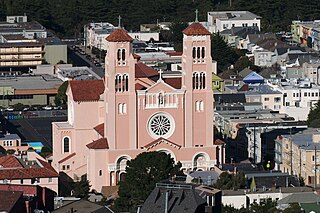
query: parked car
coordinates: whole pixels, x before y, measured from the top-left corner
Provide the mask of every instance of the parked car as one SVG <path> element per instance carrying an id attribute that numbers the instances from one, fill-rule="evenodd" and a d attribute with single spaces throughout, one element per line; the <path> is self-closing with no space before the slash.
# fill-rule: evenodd
<path id="1" fill-rule="evenodd" d="M 62 110 L 62 107 L 60 106 L 54 106 L 53 109 L 58 110 Z"/>
<path id="2" fill-rule="evenodd" d="M 52 110 L 53 109 L 52 106 L 46 106 L 42 108 L 45 110 Z"/>
<path id="3" fill-rule="evenodd" d="M 20 115 L 27 116 L 38 116 L 38 114 L 33 112 L 27 111 L 28 112 L 24 112 Z"/>
<path id="4" fill-rule="evenodd" d="M 14 111 L 14 108 L 11 106 L 10 106 L 6 108 L 6 111 Z"/>

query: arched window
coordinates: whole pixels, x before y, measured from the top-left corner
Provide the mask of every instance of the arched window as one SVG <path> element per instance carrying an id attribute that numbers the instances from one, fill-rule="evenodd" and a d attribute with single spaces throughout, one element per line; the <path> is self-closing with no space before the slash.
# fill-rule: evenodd
<path id="1" fill-rule="evenodd" d="M 202 54 L 202 58 L 205 58 L 205 47 L 202 47 L 201 54 L 202 52 L 201 56 Z"/>
<path id="2" fill-rule="evenodd" d="M 125 58 L 125 49 L 122 49 L 122 59 L 124 62 Z"/>
<path id="3" fill-rule="evenodd" d="M 125 90 L 123 91 L 128 91 L 129 90 L 128 87 L 128 75 L 124 75 L 125 85 Z"/>
<path id="4" fill-rule="evenodd" d="M 162 93 L 159 93 L 158 97 L 158 101 L 159 105 L 163 105 L 164 103 L 164 97 Z"/>
<path id="5" fill-rule="evenodd" d="M 197 58 L 200 58 L 200 47 L 198 47 L 197 50 Z"/>
<path id="6" fill-rule="evenodd" d="M 200 101 L 200 111 L 204 111 L 204 102 L 202 101 Z"/>
<path id="7" fill-rule="evenodd" d="M 123 103 L 122 106 L 122 111 L 124 115 L 125 113 L 126 115 L 127 111 L 126 103 Z"/>
<path id="8" fill-rule="evenodd" d="M 202 77 L 203 73 L 200 73 L 199 78 L 199 89 L 202 89 L 203 81 L 202 83 L 203 78 Z"/>
<path id="9" fill-rule="evenodd" d="M 195 89 L 199 89 L 199 75 L 200 74 L 196 73 L 195 78 Z"/>
<path id="10" fill-rule="evenodd" d="M 196 47 L 193 47 L 192 56 L 194 60 L 196 57 Z"/>
<path id="11" fill-rule="evenodd" d="M 195 79 L 196 73 L 193 73 L 193 89 L 195 89 Z"/>
<path id="12" fill-rule="evenodd" d="M 64 153 L 65 153 L 70 151 L 70 141 L 69 137 L 64 137 L 63 140 L 63 149 Z"/>
<path id="13" fill-rule="evenodd" d="M 119 103 L 118 106 L 118 112 L 119 114 L 123 114 L 123 107 L 121 103 Z"/>
<path id="14" fill-rule="evenodd" d="M 99 170 L 99 176 L 102 176 L 102 170 Z"/>
<path id="15" fill-rule="evenodd" d="M 115 81 L 115 91 L 118 92 L 122 91 L 123 87 L 122 89 L 123 85 L 122 80 L 122 75 L 118 74 L 117 74 L 115 78 L 116 78 Z"/>
<path id="16" fill-rule="evenodd" d="M 118 49 L 117 54 L 117 60 L 120 61 L 121 57 L 121 49 Z"/>
<path id="17" fill-rule="evenodd" d="M 200 110 L 200 105 L 199 101 L 196 101 L 195 104 L 196 111 L 199 112 Z"/>
<path id="18" fill-rule="evenodd" d="M 206 74 L 204 73 L 203 72 L 202 79 L 202 83 L 203 81 L 202 85 L 202 89 L 205 89 L 206 85 L 206 76 L 205 78 Z"/>

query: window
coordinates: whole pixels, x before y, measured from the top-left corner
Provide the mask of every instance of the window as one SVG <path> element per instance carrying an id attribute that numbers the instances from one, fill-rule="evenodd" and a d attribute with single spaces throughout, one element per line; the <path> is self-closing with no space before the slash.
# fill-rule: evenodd
<path id="1" fill-rule="evenodd" d="M 62 168 L 62 170 L 65 170 L 65 165 L 63 165 Z"/>
<path id="2" fill-rule="evenodd" d="M 293 97 L 295 97 L 295 93 L 293 93 Z"/>
<path id="3" fill-rule="evenodd" d="M 286 106 L 290 106 L 290 102 L 286 102 L 285 104 Z"/>
<path id="4" fill-rule="evenodd" d="M 118 106 L 118 114 L 122 114 L 123 113 L 122 109 L 123 111 L 122 103 L 119 103 Z"/>
<path id="5" fill-rule="evenodd" d="M 52 177 L 49 177 L 48 180 L 49 183 L 53 182 L 52 181 Z"/>
<path id="6" fill-rule="evenodd" d="M 129 89 L 129 78 L 128 74 L 117 74 L 115 77 L 115 91 L 117 92 L 121 92 L 128 91 Z"/>
<path id="7" fill-rule="evenodd" d="M 277 103 L 281 101 L 281 98 L 279 97 L 275 97 L 274 99 L 274 103 L 275 102 Z"/>
<path id="8" fill-rule="evenodd" d="M 200 47 L 197 47 L 197 58 L 200 58 Z"/>
<path id="9" fill-rule="evenodd" d="M 196 57 L 196 47 L 193 47 L 192 57 L 195 59 Z"/>
<path id="10" fill-rule="evenodd" d="M 199 112 L 200 110 L 200 102 L 198 101 L 196 101 L 195 104 L 196 111 Z"/>
<path id="11" fill-rule="evenodd" d="M 264 101 L 269 101 L 269 98 L 264 98 Z"/>
<path id="12" fill-rule="evenodd" d="M 23 184 L 24 180 L 22 178 L 20 181 L 20 184 Z"/>
<path id="13" fill-rule="evenodd" d="M 70 165 L 68 165 L 66 166 L 67 170 L 70 170 Z"/>
<path id="14" fill-rule="evenodd" d="M 304 96 L 306 97 L 307 96 L 307 92 L 304 92 Z"/>
<path id="15" fill-rule="evenodd" d="M 203 59 L 204 57 L 205 59 L 205 47 L 202 47 L 201 54 Z"/>
<path id="16" fill-rule="evenodd" d="M 124 62 L 125 58 L 125 49 L 122 49 L 122 59 Z"/>
<path id="17" fill-rule="evenodd" d="M 314 97 L 314 93 L 312 91 L 311 96 L 312 97 Z"/>
<path id="18" fill-rule="evenodd" d="M 204 111 L 204 102 L 202 101 L 200 101 L 200 111 Z"/>
<path id="19" fill-rule="evenodd" d="M 102 170 L 99 170 L 99 176 L 102 176 Z"/>
<path id="20" fill-rule="evenodd" d="M 117 60 L 120 61 L 121 57 L 121 49 L 118 49 L 117 54 Z"/>
<path id="21" fill-rule="evenodd" d="M 64 137 L 63 142 L 63 149 L 65 153 L 70 151 L 70 141 L 69 137 Z"/>

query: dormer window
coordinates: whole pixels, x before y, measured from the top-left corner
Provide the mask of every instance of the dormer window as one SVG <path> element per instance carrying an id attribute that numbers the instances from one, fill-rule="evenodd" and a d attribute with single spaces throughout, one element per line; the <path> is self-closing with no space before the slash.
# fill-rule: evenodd
<path id="1" fill-rule="evenodd" d="M 236 79 L 236 76 L 234 75 L 230 75 L 230 79 Z"/>

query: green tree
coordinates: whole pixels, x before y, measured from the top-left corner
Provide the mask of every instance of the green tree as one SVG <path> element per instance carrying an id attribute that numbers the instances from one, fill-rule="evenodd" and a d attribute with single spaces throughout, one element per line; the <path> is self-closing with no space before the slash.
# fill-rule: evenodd
<path id="1" fill-rule="evenodd" d="M 300 213 L 302 212 L 301 209 L 300 205 L 297 203 L 291 203 L 289 207 L 284 210 L 283 213 Z"/>
<path id="2" fill-rule="evenodd" d="M 220 212 L 225 213 L 247 213 L 248 211 L 247 209 L 243 207 L 239 209 L 237 209 L 230 205 L 222 205 L 222 211 Z"/>
<path id="3" fill-rule="evenodd" d="M 247 56 L 242 56 L 235 62 L 234 67 L 234 69 L 240 72 L 241 71 L 245 68 L 246 68 L 250 67 L 253 63 L 251 62 Z"/>
<path id="4" fill-rule="evenodd" d="M 238 59 L 240 57 L 233 48 L 230 47 L 218 33 L 212 35 L 211 40 L 212 46 L 211 50 L 212 58 L 217 61 L 218 65 L 218 72 L 220 72 L 228 68 L 229 66 L 234 64 Z"/>
<path id="5" fill-rule="evenodd" d="M 274 201 L 270 201 L 268 200 L 267 202 L 263 202 L 259 204 L 255 203 L 251 204 L 250 207 L 250 212 L 268 213 L 277 213 L 279 212 L 276 208 L 277 203 Z"/>
<path id="6" fill-rule="evenodd" d="M 55 101 L 54 99 L 55 105 L 64 105 L 68 102 L 67 101 L 66 91 L 68 87 L 68 81 L 64 81 L 66 82 L 62 82 L 64 83 L 59 87 L 57 95 L 55 97 Z"/>
<path id="7" fill-rule="evenodd" d="M 165 153 L 161 152 L 145 152 L 140 154 L 134 159 L 127 162 L 126 173 L 124 180 L 120 181 L 119 185 L 119 198 L 115 200 L 115 205 L 114 207 L 116 211 L 127 211 L 136 212 L 135 208 L 143 203 L 150 193 L 154 188 L 158 182 L 165 181 L 177 174 L 181 167 L 181 163 L 175 164 L 173 158 Z"/>
<path id="8" fill-rule="evenodd" d="M 246 181 L 244 173 L 241 171 L 239 171 L 236 175 L 228 173 L 229 172 L 224 172 L 220 174 L 219 178 L 214 186 L 216 188 L 224 190 L 233 189 L 235 190 L 240 189 L 245 187 Z"/>
<path id="9" fill-rule="evenodd" d="M 49 147 L 43 146 L 45 147 L 42 147 L 40 154 L 41 156 L 45 157 L 51 154 L 52 152 L 52 151 Z"/>
<path id="10" fill-rule="evenodd" d="M 317 101 L 319 102 L 315 104 L 315 106 L 310 109 L 310 111 L 308 115 L 307 123 L 309 127 L 319 128 L 320 126 L 320 101 Z"/>
<path id="11" fill-rule="evenodd" d="M 188 24 L 184 22 L 174 22 L 170 27 L 172 33 L 171 38 L 171 40 L 174 44 L 175 51 L 180 52 L 183 50 L 182 44 L 183 40 L 183 35 L 182 31 L 189 26 L 188 25 Z"/>
<path id="12" fill-rule="evenodd" d="M 87 197 L 88 194 L 91 186 L 89 183 L 89 181 L 85 178 L 80 178 L 82 179 L 78 182 L 74 182 L 73 185 L 73 196 L 77 197 L 78 198 L 83 198 Z"/>

